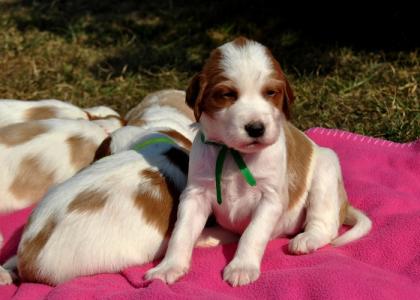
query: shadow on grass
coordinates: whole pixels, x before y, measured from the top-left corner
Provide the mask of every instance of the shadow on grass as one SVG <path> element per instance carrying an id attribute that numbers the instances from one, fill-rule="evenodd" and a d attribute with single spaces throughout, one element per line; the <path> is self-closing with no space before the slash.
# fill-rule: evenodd
<path id="1" fill-rule="evenodd" d="M 11 5 L 25 5 L 30 13 L 17 18 L 19 30 L 26 30 L 34 27 L 43 31 L 50 31 L 67 39 L 102 49 L 109 54 L 91 71 L 98 77 L 117 75 L 122 72 L 142 72 L 153 73 L 158 71 L 175 69 L 190 74 L 197 71 L 213 48 L 238 35 L 244 35 L 257 40 L 269 46 L 288 72 L 302 74 L 327 73 L 335 63 L 335 58 L 329 54 L 328 50 L 340 47 L 349 47 L 358 50 L 380 50 L 389 53 L 414 49 L 420 45 L 415 23 L 415 8 L 397 8 L 384 4 L 377 8 L 357 7 L 353 2 L 341 3 L 335 7 L 325 5 L 298 3 L 288 6 L 282 1 L 208 1 L 194 1 L 190 0 L 178 1 L 137 1 L 133 0 L 121 1 L 106 0 L 100 1 L 60 1 L 23 1 Z"/>

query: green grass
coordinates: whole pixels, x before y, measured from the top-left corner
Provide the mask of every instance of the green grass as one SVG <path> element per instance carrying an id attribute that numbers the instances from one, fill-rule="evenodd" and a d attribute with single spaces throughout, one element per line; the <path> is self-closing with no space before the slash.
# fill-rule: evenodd
<path id="1" fill-rule="evenodd" d="M 362 16 L 354 30 L 346 30 L 340 19 L 347 21 L 348 15 L 338 15 L 332 20 L 318 8 L 316 18 L 309 13 L 302 14 L 294 8 L 275 9 L 259 5 L 254 1 L 206 2 L 192 1 L 155 1 L 148 3 L 137 1 L 22 1 L 0 0 L 0 98 L 29 99 L 54 98 L 67 100 L 81 106 L 108 105 L 124 114 L 149 92 L 164 88 L 186 88 L 189 78 L 199 70 L 211 50 L 238 35 L 244 35 L 262 42 L 271 48 L 283 67 L 293 86 L 296 96 L 293 112 L 293 122 L 301 129 L 317 126 L 338 128 L 400 142 L 410 141 L 420 137 L 420 58 L 418 44 L 411 34 L 417 31 L 409 26 L 410 15 L 397 15 L 395 22 L 376 19 L 384 27 L 379 29 L 366 22 L 371 16 Z"/>

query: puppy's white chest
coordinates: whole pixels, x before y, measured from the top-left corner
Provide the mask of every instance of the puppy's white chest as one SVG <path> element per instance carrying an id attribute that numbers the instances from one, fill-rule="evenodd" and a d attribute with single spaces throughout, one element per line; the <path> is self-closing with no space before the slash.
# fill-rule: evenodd
<path id="1" fill-rule="evenodd" d="M 261 199 L 262 194 L 258 187 L 252 187 L 247 184 L 244 179 L 237 176 L 226 179 L 223 179 L 222 188 L 222 203 L 218 204 L 216 200 L 216 195 L 214 196 L 214 200 L 212 205 L 214 213 L 219 224 L 228 229 L 241 234 L 250 221 L 252 213 L 255 208 Z"/>
<path id="2" fill-rule="evenodd" d="M 216 165 L 220 152 L 220 148 L 199 143 L 196 138 L 191 154 L 189 176 L 189 185 L 198 186 L 200 190 L 205 191 L 202 194 L 211 205 L 214 213 L 219 224 L 228 229 L 238 233 L 242 233 L 248 225 L 253 213 L 267 191 L 277 191 L 280 181 L 281 183 L 279 166 L 284 166 L 281 156 L 282 151 L 277 144 L 265 149 L 261 152 L 254 154 L 241 156 L 250 172 L 256 180 L 256 186 L 252 186 L 248 183 L 240 169 L 239 165 L 228 150 L 222 169 L 220 185 L 221 187 L 222 203 L 218 204 L 217 200 L 216 183 Z M 273 164 L 273 160 L 279 162 L 278 164 Z"/>
<path id="3" fill-rule="evenodd" d="M 247 226 L 251 217 L 252 213 L 262 197 L 262 193 L 259 186 L 250 186 L 236 165 L 231 158 L 227 158 L 225 163 L 221 181 L 221 196 L 222 204 L 217 204 L 217 196 L 215 184 L 211 193 L 213 211 L 219 224 L 235 232 L 241 233 Z"/>

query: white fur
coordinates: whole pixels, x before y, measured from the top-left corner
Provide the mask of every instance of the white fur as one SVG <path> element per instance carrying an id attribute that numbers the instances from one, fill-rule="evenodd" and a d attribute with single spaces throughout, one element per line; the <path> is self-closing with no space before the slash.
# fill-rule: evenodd
<path id="1" fill-rule="evenodd" d="M 112 109 L 106 106 L 96 106 L 88 108 L 83 108 L 83 112 L 84 111 L 97 118 L 103 118 L 111 116 L 120 117 L 119 113 Z"/>
<path id="2" fill-rule="evenodd" d="M 122 127 L 122 125 L 121 120 L 117 117 L 110 117 L 112 118 L 100 119 L 92 120 L 91 122 L 99 126 L 105 130 L 105 132 L 109 134 Z"/>
<path id="3" fill-rule="evenodd" d="M 28 109 L 38 107 L 44 107 L 46 106 L 55 108 L 58 114 L 58 118 L 67 119 L 88 119 L 87 114 L 82 110 L 78 107 L 72 104 L 58 100 L 53 99 L 34 101 L 26 101 L 16 100 L 2 99 L 0 102 L 0 127 L 15 123 L 23 122 L 27 120 L 26 114 Z"/>
<path id="4" fill-rule="evenodd" d="M 56 284 L 77 276 L 106 272 L 118 271 L 128 266 L 141 264 L 152 260 L 161 253 L 165 246 L 163 238 L 156 228 L 149 224 L 141 217 L 141 213 L 134 205 L 133 196 L 138 188 L 150 189 L 150 183 L 146 179 L 142 181 L 138 174 L 141 170 L 152 167 L 154 169 L 165 167 L 158 159 L 160 154 L 171 146 L 162 144 L 159 153 L 152 155 L 157 159 L 153 162 L 148 162 L 151 157 L 144 157 L 133 151 L 123 152 L 104 158 L 52 190 L 43 200 L 34 212 L 33 217 L 35 221 L 24 233 L 21 244 L 34 235 L 43 228 L 48 217 L 52 215 L 59 221 L 50 239 L 44 248 L 37 262 L 41 273 L 50 279 L 51 283 Z M 101 191 L 105 191 L 108 196 L 105 207 L 97 213 L 86 214 L 74 212 L 68 213 L 67 208 L 76 195 L 85 189 Z M 170 176 L 185 177 L 178 171 Z"/>
<path id="5" fill-rule="evenodd" d="M 0 127 L 6 126 L 11 124 L 29 121 L 27 114 L 28 110 L 32 108 L 43 107 L 53 108 L 55 113 L 54 118 L 61 119 L 77 119 L 88 120 L 90 116 L 95 118 L 94 122 L 105 129 L 109 133 L 121 127 L 121 122 L 117 119 L 121 116 L 114 110 L 105 106 L 99 106 L 82 109 L 70 103 L 59 100 L 53 99 L 31 101 L 27 101 L 6 99 L 0 99 Z M 114 115 L 114 119 L 100 119 Z"/>
<path id="6" fill-rule="evenodd" d="M 169 106 L 168 103 L 165 103 L 165 100 L 169 99 L 177 100 L 181 101 L 180 105 L 185 107 L 188 111 L 188 107 L 184 104 L 186 95 L 185 91 L 173 89 L 164 89 L 166 90 L 161 90 L 148 94 L 137 106 L 132 109 L 126 114 L 125 119 L 130 122 L 137 119 L 141 119 L 145 109 L 147 110 L 154 106 L 157 106 L 161 108 Z M 190 114 L 183 114 L 183 117 L 190 116 L 194 115 L 190 109 Z M 153 117 L 159 117 L 157 114 Z M 182 111 L 178 111 L 179 113 L 183 113 Z"/>
<path id="7" fill-rule="evenodd" d="M 254 281 L 259 277 L 261 260 L 267 243 L 272 238 L 296 233 L 304 227 L 304 232 L 296 236 L 290 243 L 289 248 L 293 253 L 300 254 L 308 253 L 331 242 L 337 236 L 339 225 L 339 212 L 342 201 L 338 196 L 338 180 L 341 176 L 340 165 L 334 151 L 313 145 L 314 153 L 311 157 L 304 195 L 292 209 L 288 210 L 288 184 L 296 179 L 296 174 L 287 174 L 286 139 L 284 128 L 288 125 L 282 113 L 261 96 L 262 85 L 269 80 L 269 75 L 274 71 L 263 46 L 251 41 L 241 48 L 231 42 L 219 48 L 222 54 L 221 67 L 226 77 L 233 82 L 238 92 L 238 97 L 233 105 L 215 112 L 210 117 L 204 110 L 200 119 L 201 129 L 208 140 L 219 142 L 240 151 L 248 167 L 256 179 L 258 186 L 252 187 L 247 184 L 229 154 L 224 164 L 222 182 L 223 202 L 220 206 L 216 203 L 214 170 L 219 147 L 202 143 L 200 136 L 195 138 L 191 152 L 187 187 L 182 194 L 178 211 L 178 218 L 165 257 L 160 264 L 146 274 L 147 279 L 157 278 L 171 284 L 188 271 L 193 247 L 210 213 L 214 213 L 219 224 L 234 232 L 242 234 L 234 257 L 224 270 L 224 280 L 234 286 L 247 284 Z M 370 220 L 361 213 L 353 214 L 353 223 L 360 223 L 346 235 L 346 239 L 335 239 L 336 244 L 350 241 L 367 233 L 370 228 Z M 255 139 L 247 135 L 244 126 L 251 121 L 263 122 L 266 128 L 264 136 Z M 256 140 L 257 145 L 249 144 Z"/>
<path id="8" fill-rule="evenodd" d="M 146 131 L 150 129 L 155 130 L 156 128 L 165 127 L 170 128 L 182 134 L 192 141 L 196 132 L 191 130 L 192 121 L 189 115 L 186 114 L 172 106 L 161 104 L 165 99 L 172 97 L 181 101 L 180 105 L 185 107 L 186 110 L 190 111 L 190 110 L 185 103 L 185 92 L 179 90 L 169 89 L 155 92 L 148 95 L 135 107 L 128 112 L 125 117 L 129 125 L 137 120 L 143 121 L 144 125 L 136 125 Z"/>
<path id="9" fill-rule="evenodd" d="M 107 135 L 102 128 L 91 122 L 84 120 L 71 120 L 49 119 L 29 122 L 28 124 L 39 125 L 45 126 L 48 130 L 44 133 L 24 143 L 13 146 L 10 146 L 0 143 L 0 183 L 0 212 L 10 211 L 26 207 L 40 200 L 31 198 L 25 199 L 19 199 L 9 191 L 10 186 L 15 179 L 21 162 L 26 158 L 33 157 L 38 159 L 42 168 L 54 172 L 52 185 L 61 182 L 75 174 L 79 169 L 74 166 L 70 159 L 70 147 L 66 141 L 69 137 L 76 136 L 80 136 L 88 139 L 98 146 L 105 139 Z M 9 126 L 12 131 L 13 125 Z M 37 177 L 37 174 L 32 175 Z"/>

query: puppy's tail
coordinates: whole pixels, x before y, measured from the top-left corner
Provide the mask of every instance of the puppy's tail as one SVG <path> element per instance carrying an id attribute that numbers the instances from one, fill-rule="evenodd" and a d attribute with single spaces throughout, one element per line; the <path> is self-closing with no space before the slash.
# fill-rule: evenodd
<path id="1" fill-rule="evenodd" d="M 354 226 L 342 235 L 333 240 L 331 243 L 334 246 L 340 246 L 363 237 L 365 235 L 371 230 L 372 224 L 371 220 L 361 211 L 351 206 L 348 206 L 344 223 L 346 225 Z"/>

